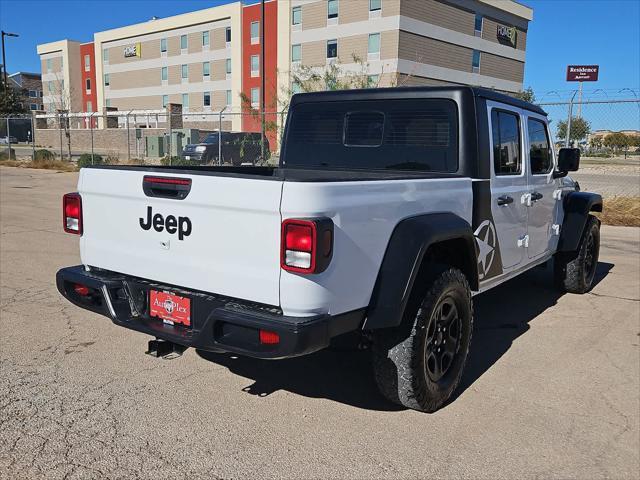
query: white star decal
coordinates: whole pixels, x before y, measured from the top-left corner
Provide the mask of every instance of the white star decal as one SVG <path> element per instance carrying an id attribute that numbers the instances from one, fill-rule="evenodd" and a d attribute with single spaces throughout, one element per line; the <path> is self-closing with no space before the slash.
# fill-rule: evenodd
<path id="1" fill-rule="evenodd" d="M 475 238 L 479 249 L 478 258 L 478 262 L 482 267 L 482 271 L 478 273 L 480 279 L 484 278 L 492 265 L 495 254 L 495 247 L 496 239 L 494 227 L 490 220 L 484 220 L 474 233 Z"/>

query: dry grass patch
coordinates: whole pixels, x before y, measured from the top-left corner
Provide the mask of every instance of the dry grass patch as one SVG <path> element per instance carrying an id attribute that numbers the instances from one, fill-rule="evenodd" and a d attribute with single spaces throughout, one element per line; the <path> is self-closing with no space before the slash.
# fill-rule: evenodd
<path id="1" fill-rule="evenodd" d="M 78 170 L 74 163 L 59 161 L 60 160 L 42 159 L 38 159 L 34 161 L 0 160 L 0 165 L 3 166 L 14 167 L 31 168 L 53 170 L 67 172 L 74 172 Z"/>
<path id="2" fill-rule="evenodd" d="M 631 226 L 640 227 L 640 197 L 636 196 L 616 196 L 603 199 L 603 212 L 597 214 L 603 224 L 619 226 Z"/>

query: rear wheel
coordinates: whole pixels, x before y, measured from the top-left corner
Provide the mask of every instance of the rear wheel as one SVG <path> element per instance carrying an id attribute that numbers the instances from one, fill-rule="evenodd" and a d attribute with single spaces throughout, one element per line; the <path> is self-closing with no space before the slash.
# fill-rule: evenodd
<path id="1" fill-rule="evenodd" d="M 458 385 L 468 356 L 471 339 L 473 318 L 470 288 L 464 275 L 458 269 L 443 267 L 432 272 L 428 289 L 422 297 L 418 307 L 399 327 L 374 332 L 373 353 L 374 373 L 379 390 L 389 400 L 415 410 L 432 412 L 440 408 L 451 396 Z"/>
<path id="2" fill-rule="evenodd" d="M 589 215 L 585 229 L 577 251 L 570 255 L 559 253 L 554 256 L 554 272 L 555 282 L 558 287 L 566 292 L 583 294 L 587 292 L 592 288 L 599 256 L 600 238 L 600 233 L 599 222 L 596 217 Z"/>

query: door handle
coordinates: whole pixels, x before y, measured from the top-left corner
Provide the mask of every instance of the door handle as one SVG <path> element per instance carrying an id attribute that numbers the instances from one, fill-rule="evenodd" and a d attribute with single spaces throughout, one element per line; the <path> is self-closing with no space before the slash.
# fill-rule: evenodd
<path id="1" fill-rule="evenodd" d="M 531 200 L 535 202 L 536 201 L 540 200 L 543 198 L 543 194 L 538 192 L 536 192 L 534 191 L 531 195 Z"/>
<path id="2" fill-rule="evenodd" d="M 513 198 L 505 195 L 506 196 L 502 196 L 498 197 L 497 201 L 497 205 L 502 206 L 513 203 Z"/>

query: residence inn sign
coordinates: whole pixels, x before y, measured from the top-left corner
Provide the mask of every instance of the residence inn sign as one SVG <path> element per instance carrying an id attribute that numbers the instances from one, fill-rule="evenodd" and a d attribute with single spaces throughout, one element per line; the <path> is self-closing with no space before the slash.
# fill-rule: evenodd
<path id="1" fill-rule="evenodd" d="M 598 81 L 599 67 L 598 65 L 569 65 L 567 68 L 567 74 L 566 81 L 576 81 L 580 82 L 589 81 Z"/>

